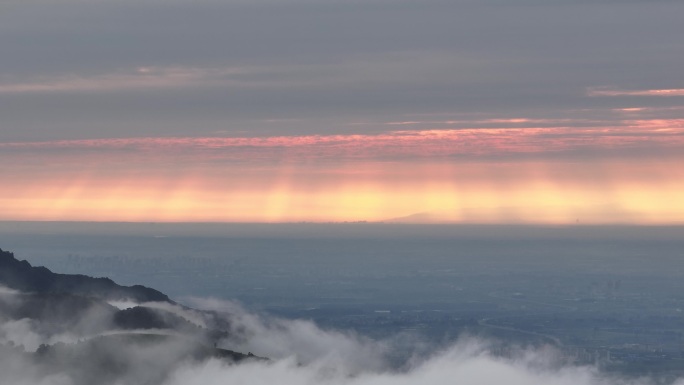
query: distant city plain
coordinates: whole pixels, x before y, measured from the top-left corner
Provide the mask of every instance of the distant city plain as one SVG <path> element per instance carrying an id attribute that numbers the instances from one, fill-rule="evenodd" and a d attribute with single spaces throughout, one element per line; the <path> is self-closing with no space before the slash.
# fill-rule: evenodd
<path id="1" fill-rule="evenodd" d="M 347 329 L 378 337 L 407 332 L 422 334 L 437 342 L 445 342 L 467 332 L 530 343 L 552 343 L 570 349 L 656 350 L 682 355 L 684 323 L 684 227 L 586 226 L 466 226 L 347 223 L 315 224 L 222 224 L 2 222 L 0 226 L 0 247 L 35 265 L 43 265 L 57 272 L 109 277 L 122 284 L 141 284 L 161 290 L 180 302 L 190 297 L 207 297 L 239 301 L 249 308 L 285 317 L 312 319 L 324 326 Z"/>

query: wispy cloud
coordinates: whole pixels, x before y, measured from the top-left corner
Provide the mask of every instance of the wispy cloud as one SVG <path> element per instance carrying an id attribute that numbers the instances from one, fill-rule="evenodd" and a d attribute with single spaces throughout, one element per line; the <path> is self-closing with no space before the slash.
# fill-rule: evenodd
<path id="1" fill-rule="evenodd" d="M 68 74 L 44 76 L 36 76 L 24 79 L 16 79 L 6 76 L 0 79 L 0 94 L 51 93 L 106 92 L 133 90 L 146 90 L 197 87 L 222 86 L 258 87 L 264 86 L 275 87 L 296 84 L 307 84 L 307 79 L 302 74 L 305 70 L 284 66 L 187 67 L 181 66 L 141 66 L 135 68 L 98 74 Z"/>
<path id="2" fill-rule="evenodd" d="M 663 97 L 684 96 L 684 88 L 660 89 L 631 90 L 603 87 L 592 87 L 587 90 L 587 95 L 592 97 L 605 96 L 650 96 Z"/>
<path id="3" fill-rule="evenodd" d="M 562 127 L 596 125 L 604 125 L 608 123 L 604 121 L 578 118 L 526 118 L 521 117 L 517 118 L 495 118 L 473 119 L 426 120 L 416 120 L 390 121 L 382 124 L 389 126 L 417 126 L 430 125 L 434 127 L 443 125 L 446 126 L 453 126 L 491 128 L 522 127 L 522 128 L 534 126 L 545 127 Z"/>
<path id="4" fill-rule="evenodd" d="M 296 65 L 281 63 L 256 64 L 237 66 L 218 65 L 209 67 L 195 66 L 143 66 L 124 68 L 117 71 L 91 74 L 76 73 L 56 74 L 41 76 L 36 75 L 18 79 L 5 74 L 0 80 L 0 94 L 94 92 L 105 92 L 129 90 L 209 86 L 270 87 L 328 87 L 343 88 L 348 87 L 351 78 L 354 82 L 384 84 L 411 84 L 413 77 L 406 75 L 415 73 L 417 68 L 428 67 L 419 71 L 419 75 L 440 81 L 439 75 L 444 75 L 446 66 L 443 62 L 463 65 L 464 58 L 453 55 L 440 56 L 439 61 L 433 57 L 427 59 L 420 53 L 413 52 L 400 54 L 378 54 L 371 57 L 361 59 L 354 57 L 326 64 L 314 63 Z"/>
<path id="5" fill-rule="evenodd" d="M 133 151 L 137 153 L 162 153 L 173 151 L 176 156 L 199 154 L 210 154 L 212 159 L 260 161 L 265 160 L 355 159 L 410 158 L 433 159 L 456 156 L 497 157 L 509 154 L 539 155 L 559 153 L 615 151 L 629 151 L 639 148 L 652 152 L 675 148 L 684 148 L 684 119 L 641 119 L 624 121 L 622 126 L 588 127 L 511 127 L 417 130 L 400 130 L 374 134 L 316 135 L 255 137 L 198 137 L 128 138 L 31 142 L 0 143 L 0 148 L 18 151 L 59 150 L 75 152 L 96 149 L 103 151 Z"/>
<path id="6" fill-rule="evenodd" d="M 212 68 L 162 67 L 140 67 L 133 70 L 89 76 L 81 75 L 67 75 L 47 77 L 17 82 L 6 82 L 0 83 L 0 94 L 27 93 L 91 92 L 99 92 L 127 90 L 184 87 L 196 85 L 207 85 L 217 80 L 224 82 L 230 81 L 230 76 L 245 73 L 246 69 L 236 68 Z"/>

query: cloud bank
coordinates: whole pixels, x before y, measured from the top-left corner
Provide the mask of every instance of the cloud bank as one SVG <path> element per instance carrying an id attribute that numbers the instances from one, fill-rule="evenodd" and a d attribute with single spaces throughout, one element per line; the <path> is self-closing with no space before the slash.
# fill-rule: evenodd
<path id="1" fill-rule="evenodd" d="M 400 346 L 396 340 L 375 341 L 347 332 L 322 329 L 309 321 L 280 319 L 252 313 L 235 303 L 211 299 L 190 298 L 185 301 L 208 310 L 198 311 L 177 305 L 141 304 L 170 310 L 184 318 L 193 319 L 203 324 L 228 328 L 228 335 L 218 343 L 223 347 L 267 356 L 270 360 L 255 360 L 237 363 L 219 359 L 197 360 L 186 358 L 190 339 L 161 339 L 130 345 L 120 339 L 103 340 L 102 336 L 80 336 L 68 343 L 57 344 L 52 348 L 31 354 L 36 344 L 54 342 L 59 336 L 37 331 L 38 325 L 24 320 L 3 320 L 0 329 L 0 370 L 7 384 L 78 385 L 95 382 L 103 384 L 134 384 L 145 383 L 165 385 L 212 384 L 271 384 L 298 385 L 313 384 L 336 385 L 396 385 L 480 384 L 545 385 L 653 385 L 657 379 L 629 379 L 603 373 L 594 367 L 570 365 L 552 347 L 512 348 L 510 354 L 503 356 L 491 353 L 492 344 L 476 338 L 464 336 L 447 348 L 427 352 L 414 346 Z M 74 366 L 71 347 L 77 341 L 88 348 L 88 355 L 82 357 Z M 399 366 L 388 357 L 397 349 L 408 349 L 408 358 Z M 2 290 L 2 302 L 21 300 L 18 293 Z M 94 323 L 102 321 L 90 314 L 87 319 Z M 684 380 L 675 380 L 674 385 L 684 384 Z"/>

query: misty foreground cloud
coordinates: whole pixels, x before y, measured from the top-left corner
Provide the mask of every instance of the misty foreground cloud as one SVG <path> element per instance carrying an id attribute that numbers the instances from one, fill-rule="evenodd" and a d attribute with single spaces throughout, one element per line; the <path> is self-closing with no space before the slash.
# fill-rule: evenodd
<path id="1" fill-rule="evenodd" d="M 9 287 L 0 286 L 0 384 L 88 385 L 93 384 L 123 385 L 128 384 L 182 385 L 191 384 L 326 384 L 337 385 L 428 384 L 596 385 L 649 384 L 684 384 L 684 380 L 672 378 L 620 378 L 591 366 L 574 365 L 552 346 L 517 347 L 464 335 L 445 349 L 431 346 L 414 335 L 398 335 L 381 341 L 373 340 L 349 331 L 324 329 L 307 320 L 287 320 L 248 311 L 237 303 L 215 299 L 187 298 L 182 300 L 191 307 L 174 302 L 161 293 L 142 286 L 124 287 L 106 279 L 54 273 L 43 267 L 33 267 L 28 262 L 16 260 L 11 252 L 1 252 L 0 281 Z M 158 300 L 146 302 L 120 295 L 122 293 L 153 293 Z M 41 275 L 46 281 L 60 282 L 60 290 L 35 285 L 34 275 Z M 94 286 L 94 282 L 104 282 L 104 286 Z M 78 280 L 87 285 L 73 285 Z"/>
<path id="2" fill-rule="evenodd" d="M 191 384 L 416 384 L 510 384 L 514 385 L 555 384 L 582 385 L 587 384 L 651 384 L 651 379 L 628 380 L 605 376 L 593 367 L 581 367 L 564 364 L 553 348 L 521 349 L 506 359 L 490 353 L 491 345 L 481 339 L 464 337 L 445 350 L 428 354 L 415 352 L 400 368 L 390 364 L 388 358 L 399 345 L 396 340 L 374 341 L 351 333 L 321 329 L 309 321 L 277 319 L 248 312 L 236 303 L 195 298 L 187 301 L 209 310 L 205 312 L 167 304 L 141 304 L 153 308 L 164 308 L 180 316 L 205 325 L 229 325 L 229 333 L 218 344 L 227 349 L 248 349 L 258 355 L 268 355 L 270 360 L 249 360 L 238 363 L 220 358 L 194 359 L 187 354 L 193 344 L 189 338 L 150 338 L 156 331 L 139 331 L 109 339 L 100 335 L 55 345 L 39 348 L 36 353 L 26 352 L 42 336 L 54 341 L 58 336 L 45 336 L 41 330 L 32 330 L 38 325 L 24 320 L 19 328 L 16 321 L 3 322 L 0 328 L 0 339 L 4 343 L 0 349 L 0 383 L 15 384 L 75 385 L 88 383 L 184 385 Z M 3 301 L 18 300 L 19 293 L 4 289 L 1 293 Z M 143 340 L 131 340 L 124 336 L 137 333 L 148 336 Z M 62 356 L 50 356 L 55 350 Z"/>

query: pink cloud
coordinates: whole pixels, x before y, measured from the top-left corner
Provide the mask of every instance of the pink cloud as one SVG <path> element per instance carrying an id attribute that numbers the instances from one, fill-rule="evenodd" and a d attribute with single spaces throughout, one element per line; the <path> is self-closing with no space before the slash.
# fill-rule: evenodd
<path id="1" fill-rule="evenodd" d="M 423 212 L 436 212 L 451 221 L 570 223 L 581 214 L 586 221 L 625 221 L 669 223 L 684 218 L 684 206 L 677 200 L 682 190 L 681 159 L 684 153 L 684 119 L 640 119 L 609 127 L 551 127 L 409 130 L 394 131 L 377 134 L 280 136 L 256 138 L 242 137 L 225 138 L 219 137 L 128 138 L 12 143 L 0 143 L 0 162 L 10 166 L 0 170 L 3 179 L 13 181 L 0 189 L 0 217 L 8 219 L 73 220 L 237 221 L 378 220 Z M 649 157 L 634 158 L 634 149 L 649 151 Z M 500 161 L 499 155 L 520 154 L 518 158 Z M 552 156 L 557 153 L 571 153 L 568 158 Z M 587 153 L 597 154 L 599 158 L 588 158 Z M 605 213 L 605 206 L 617 209 Z"/>
<path id="2" fill-rule="evenodd" d="M 443 129 L 423 130 L 402 130 L 376 134 L 282 136 L 262 137 L 189 137 L 68 140 L 43 142 L 0 143 L 0 149 L 30 153 L 34 156 L 42 151 L 60 151 L 64 154 L 83 154 L 91 150 L 93 157 L 131 157 L 148 158 L 173 156 L 177 158 L 185 157 L 244 162 L 275 161 L 305 161 L 315 159 L 324 159 L 341 161 L 355 159 L 397 159 L 408 158 L 433 159 L 449 157 L 493 157 L 514 154 L 544 157 L 549 154 L 591 151 L 598 154 L 608 151 L 629 151 L 635 148 L 656 152 L 668 149 L 684 149 L 684 119 L 625 120 L 623 126 L 601 127 L 555 127 Z"/>
<path id="3" fill-rule="evenodd" d="M 601 87 L 589 88 L 586 95 L 595 97 L 598 96 L 658 96 L 662 97 L 675 96 L 684 96 L 684 88 L 666 89 L 629 90 L 625 90 Z"/>

